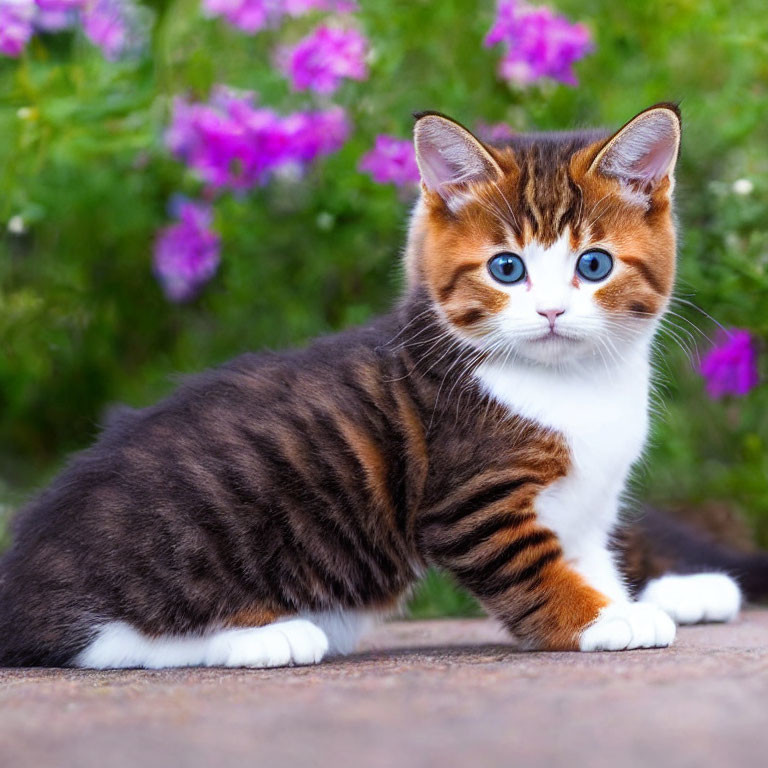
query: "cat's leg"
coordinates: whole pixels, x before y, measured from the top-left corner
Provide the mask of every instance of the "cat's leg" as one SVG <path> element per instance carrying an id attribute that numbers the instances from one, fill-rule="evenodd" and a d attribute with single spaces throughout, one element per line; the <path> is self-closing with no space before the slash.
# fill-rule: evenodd
<path id="1" fill-rule="evenodd" d="M 610 598 L 612 602 L 602 610 L 595 622 L 582 633 L 579 643 L 580 651 L 619 650 L 640 647 L 663 647 L 672 643 L 675 635 L 674 626 L 663 605 L 632 602 L 625 584 L 615 564 L 614 557 L 600 537 L 596 536 L 581 543 L 573 560 L 574 567 L 590 585 Z"/>
<path id="2" fill-rule="evenodd" d="M 738 615 L 741 605 L 741 591 L 735 580 L 725 574 L 713 573 L 698 573 L 700 574 L 681 575 L 669 574 L 650 581 L 638 596 L 639 601 L 659 607 L 667 613 L 679 624 L 692 624 L 706 622 L 732 622 Z"/>
<path id="3" fill-rule="evenodd" d="M 614 584 L 607 579 L 595 587 L 597 573 L 612 575 L 607 549 L 603 561 L 594 555 L 579 562 L 565 556 L 561 542 L 555 532 L 539 523 L 537 513 L 531 508 L 510 512 L 515 500 L 512 496 L 503 507 L 495 498 L 488 508 L 471 509 L 465 514 L 448 515 L 444 513 L 426 517 L 423 535 L 431 559 L 452 572 L 461 584 L 467 588 L 527 646 L 533 648 L 578 650 L 618 650 L 669 646 L 675 638 L 675 624 L 663 611 L 651 604 L 630 602 L 617 576 Z"/>
<path id="4" fill-rule="evenodd" d="M 356 650 L 361 637 L 375 626 L 385 615 L 390 615 L 393 611 L 383 611 L 337 610 L 333 611 L 317 612 L 304 614 L 303 617 L 310 621 L 325 633 L 328 643 L 327 655 L 332 656 L 345 655 Z"/>
<path id="5" fill-rule="evenodd" d="M 625 581 L 616 564 L 613 553 L 608 549 L 604 535 L 595 534 L 591 537 L 586 537 L 575 545 L 569 546 L 561 540 L 566 556 L 573 563 L 574 567 L 585 579 L 592 586 L 610 598 L 613 602 L 627 602 L 631 599 Z"/>
<path id="6" fill-rule="evenodd" d="M 102 669 L 125 668 L 161 668 L 195 666 L 260 668 L 319 663 L 329 649 L 328 638 L 323 630 L 313 622 L 304 618 L 286 618 L 260 627 L 224 628 L 202 636 L 170 636 L 148 637 L 124 622 L 111 622 L 101 627 L 91 642 L 74 660 L 73 666 Z"/>

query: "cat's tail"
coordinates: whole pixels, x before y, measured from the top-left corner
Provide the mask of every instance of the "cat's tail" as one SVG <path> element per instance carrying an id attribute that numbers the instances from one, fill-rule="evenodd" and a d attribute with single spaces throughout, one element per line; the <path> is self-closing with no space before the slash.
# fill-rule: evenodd
<path id="1" fill-rule="evenodd" d="M 639 594 L 650 581 L 669 573 L 685 575 L 705 573 L 727 574 L 737 582 L 746 600 L 759 601 L 768 599 L 768 552 L 762 551 L 748 552 L 724 544 L 698 528 L 655 509 L 647 508 L 628 528 L 618 545 L 621 550 L 625 573 L 634 592 Z"/>

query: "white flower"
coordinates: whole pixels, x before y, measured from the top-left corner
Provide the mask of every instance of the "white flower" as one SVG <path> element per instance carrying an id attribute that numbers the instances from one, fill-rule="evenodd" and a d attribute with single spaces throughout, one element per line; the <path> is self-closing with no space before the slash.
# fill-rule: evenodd
<path id="1" fill-rule="evenodd" d="M 732 186 L 732 190 L 735 194 L 743 196 L 751 194 L 754 189 L 754 185 L 753 182 L 746 178 L 742 178 L 735 181 Z"/>
<path id="2" fill-rule="evenodd" d="M 15 235 L 23 235 L 26 231 L 26 225 L 21 215 L 17 214 L 17 215 L 12 216 L 7 225 L 8 232 Z"/>

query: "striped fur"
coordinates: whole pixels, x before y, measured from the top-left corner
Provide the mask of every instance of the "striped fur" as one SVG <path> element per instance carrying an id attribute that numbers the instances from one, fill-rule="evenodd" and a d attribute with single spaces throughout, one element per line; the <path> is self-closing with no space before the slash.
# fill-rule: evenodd
<path id="1" fill-rule="evenodd" d="M 483 273 L 490 252 L 505 245 L 517 253 L 532 241 L 547 248 L 566 234 L 575 253 L 590 247 L 606 247 L 625 267 L 619 280 L 613 280 L 598 293 L 597 300 L 604 309 L 621 315 L 656 316 L 665 308 L 675 277 L 675 235 L 670 196 L 673 183 L 667 178 L 651 188 L 645 204 L 639 205 L 627 198 L 626 187 L 613 178 L 595 172 L 592 164 L 612 137 L 605 131 L 591 131 L 519 135 L 503 146 L 485 147 L 502 170 L 502 176 L 475 181 L 464 193 L 465 204 L 456 212 L 446 207 L 440 195 L 427 192 L 420 213 L 413 220 L 407 254 L 407 271 L 413 283 L 426 282 L 451 319 L 464 317 L 467 321 L 458 323 L 466 332 L 468 326 L 479 325 L 505 304 L 503 295 L 488 289 Z M 677 114 L 675 106 L 659 105 L 665 109 Z M 446 254 L 451 254 L 450 269 L 446 271 Z"/>
<path id="2" fill-rule="evenodd" d="M 160 405 L 115 416 L 94 446 L 74 458 L 61 475 L 18 516 L 13 547 L 0 562 L 0 663 L 6 665 L 69 665 L 87 649 L 99 627 L 111 622 L 126 637 L 201 637 L 217 629 L 259 627 L 290 617 L 390 610 L 429 563 L 447 569 L 530 647 L 571 649 L 609 601 L 570 564 L 557 533 L 539 522 L 536 498 L 571 472 L 571 450 L 564 436 L 508 409 L 488 396 L 471 374 L 495 354 L 481 344 L 490 320 L 509 306 L 509 295 L 491 285 L 484 272 L 489 249 L 503 242 L 548 248 L 562 241 L 575 250 L 597 243 L 612 250 L 624 267 L 593 296 L 602 309 L 644 323 L 664 309 L 674 277 L 674 238 L 667 185 L 656 185 L 643 206 L 628 197 L 626 186 L 592 168 L 599 152 L 609 149 L 607 133 L 520 136 L 505 148 L 485 147 L 467 138 L 468 151 L 489 153 L 462 190 L 426 191 L 414 217 L 408 251 L 409 286 L 397 310 L 367 326 L 319 340 L 306 349 L 278 355 L 246 355 L 221 368 L 190 379 Z"/>

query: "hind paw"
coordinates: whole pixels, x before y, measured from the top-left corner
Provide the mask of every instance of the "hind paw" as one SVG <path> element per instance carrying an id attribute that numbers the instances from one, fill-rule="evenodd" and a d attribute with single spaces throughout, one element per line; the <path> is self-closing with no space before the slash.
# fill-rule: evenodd
<path id="1" fill-rule="evenodd" d="M 691 624 L 707 622 L 728 622 L 737 618 L 741 604 L 741 592 L 735 581 L 730 577 L 723 574 L 711 573 L 689 575 L 668 575 L 650 581 L 639 596 L 641 602 L 654 605 L 666 612 L 679 624 Z"/>
<path id="2" fill-rule="evenodd" d="M 303 619 L 292 619 L 271 624 L 262 627 L 228 630 L 222 632 L 211 639 L 206 665 L 213 666 L 263 668 L 320 663 L 328 649 L 328 640 L 324 632 L 310 621 Z"/>

